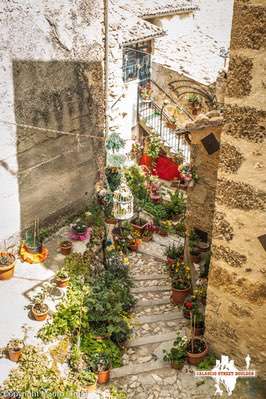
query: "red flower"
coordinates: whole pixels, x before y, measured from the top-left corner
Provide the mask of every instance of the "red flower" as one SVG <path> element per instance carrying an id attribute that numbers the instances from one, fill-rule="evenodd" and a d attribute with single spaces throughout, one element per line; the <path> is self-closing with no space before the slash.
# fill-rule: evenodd
<path id="1" fill-rule="evenodd" d="M 192 302 L 185 302 L 185 304 L 184 304 L 187 309 L 192 309 L 193 305 Z"/>

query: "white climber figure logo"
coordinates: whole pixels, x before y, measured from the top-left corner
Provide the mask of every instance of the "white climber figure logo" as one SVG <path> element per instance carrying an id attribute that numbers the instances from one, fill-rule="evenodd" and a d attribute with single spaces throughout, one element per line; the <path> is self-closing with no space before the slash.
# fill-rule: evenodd
<path id="1" fill-rule="evenodd" d="M 233 360 L 229 359 L 229 357 L 224 355 L 221 356 L 221 360 L 216 360 L 216 365 L 212 370 L 208 371 L 196 371 L 195 374 L 196 377 L 209 377 L 213 378 L 215 382 L 215 386 L 216 390 L 215 395 L 220 395 L 221 397 L 223 393 L 222 386 L 226 389 L 228 396 L 231 396 L 235 388 L 238 377 L 255 377 L 256 375 L 255 370 L 250 370 L 251 356 L 248 354 L 245 359 L 246 366 L 246 370 L 239 370 L 235 365 Z"/>

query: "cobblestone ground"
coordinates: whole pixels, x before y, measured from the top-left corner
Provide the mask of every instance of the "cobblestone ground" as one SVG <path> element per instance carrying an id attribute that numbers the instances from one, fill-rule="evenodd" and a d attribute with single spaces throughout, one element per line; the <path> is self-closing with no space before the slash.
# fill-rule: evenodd
<path id="1" fill-rule="evenodd" d="M 144 253 L 133 253 L 129 256 L 131 272 L 135 282 L 135 286 L 132 290 L 137 300 L 136 306 L 133 313 L 134 323 L 133 335 L 123 357 L 123 367 L 112 372 L 112 383 L 127 392 L 128 398 L 141 399 L 159 399 L 163 398 L 176 399 L 210 399 L 215 398 L 215 382 L 209 378 L 199 378 L 194 377 L 195 368 L 186 364 L 181 371 L 173 370 L 168 364 L 163 361 L 163 350 L 171 348 L 177 331 L 188 334 L 189 330 L 188 321 L 182 317 L 181 308 L 172 304 L 170 300 L 170 279 L 164 263 L 163 248 L 167 243 L 166 239 L 161 245 L 157 237 L 157 242 L 145 244 Z M 261 399 L 265 398 L 264 394 L 257 391 L 250 381 L 238 380 L 236 388 L 231 398 L 236 399 Z M 229 398 L 224 388 L 224 392 L 221 398 Z"/>

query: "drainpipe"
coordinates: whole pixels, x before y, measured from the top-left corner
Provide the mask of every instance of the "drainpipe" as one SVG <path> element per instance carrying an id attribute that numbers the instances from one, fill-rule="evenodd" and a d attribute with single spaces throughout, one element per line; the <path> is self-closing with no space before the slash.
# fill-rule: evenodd
<path id="1" fill-rule="evenodd" d="M 105 44 L 105 48 L 104 69 L 104 75 L 105 97 L 105 138 L 106 138 L 109 132 L 109 106 L 108 102 L 109 98 L 109 0 L 104 0 L 104 20 Z"/>

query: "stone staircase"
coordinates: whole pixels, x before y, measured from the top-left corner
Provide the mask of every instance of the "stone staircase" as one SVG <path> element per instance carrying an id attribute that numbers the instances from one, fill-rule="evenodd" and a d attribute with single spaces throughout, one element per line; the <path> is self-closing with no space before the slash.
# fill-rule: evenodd
<path id="1" fill-rule="evenodd" d="M 192 366 L 185 365 L 182 371 L 177 371 L 171 368 L 169 364 L 163 361 L 164 351 L 171 348 L 177 332 L 186 333 L 188 328 L 188 321 L 183 318 L 181 307 L 175 306 L 170 302 L 171 282 L 164 261 L 163 250 L 172 240 L 182 242 L 178 237 L 163 237 L 155 236 L 154 241 L 142 245 L 139 253 L 133 253 L 129 256 L 131 272 L 135 283 L 132 293 L 136 296 L 137 302 L 133 314 L 133 334 L 127 345 L 123 359 L 123 367 L 111 370 L 111 381 L 125 391 L 128 399 L 159 399 L 163 398 L 174 399 L 206 399 L 215 398 L 214 384 L 211 380 L 195 378 Z"/>

